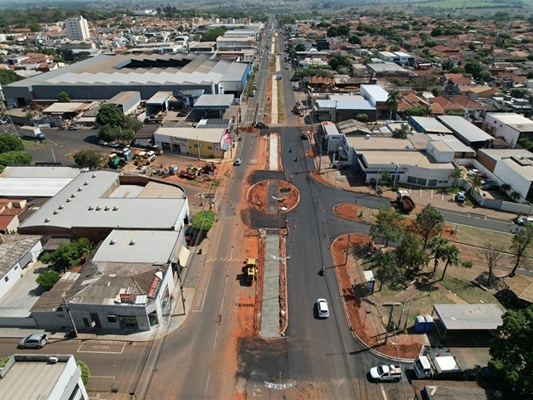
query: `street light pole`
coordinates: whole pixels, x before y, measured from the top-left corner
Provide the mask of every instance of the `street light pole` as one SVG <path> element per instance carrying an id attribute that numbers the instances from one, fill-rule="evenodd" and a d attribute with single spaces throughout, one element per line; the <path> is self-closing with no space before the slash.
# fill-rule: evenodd
<path id="1" fill-rule="evenodd" d="M 197 135 L 197 139 L 198 155 L 198 160 L 201 160 L 200 151 L 200 143 L 199 138 Z"/>
<path id="2" fill-rule="evenodd" d="M 381 171 L 379 168 L 378 171 L 376 182 L 375 189 L 376 194 L 377 194 L 377 190 L 380 178 L 380 175 Z"/>

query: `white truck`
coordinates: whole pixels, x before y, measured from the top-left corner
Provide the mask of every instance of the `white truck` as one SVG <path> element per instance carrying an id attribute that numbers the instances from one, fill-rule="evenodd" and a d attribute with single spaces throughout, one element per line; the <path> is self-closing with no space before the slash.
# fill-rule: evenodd
<path id="1" fill-rule="evenodd" d="M 477 372 L 482 366 L 487 365 L 490 355 L 488 349 L 482 348 L 454 348 L 453 351 L 449 348 L 424 346 L 421 351 L 420 355 L 414 360 L 413 367 L 415 374 L 418 379 L 435 379 L 458 380 L 466 380 L 475 379 Z"/>
<path id="2" fill-rule="evenodd" d="M 388 365 L 382 365 L 380 366 L 374 367 L 370 369 L 370 375 L 373 381 L 388 381 L 399 382 L 402 377 L 402 372 L 400 366 Z"/>
<path id="3" fill-rule="evenodd" d="M 45 141 L 45 136 L 41 131 L 39 127 L 27 126 L 24 126 L 17 128 L 19 135 L 25 138 L 41 141 Z"/>

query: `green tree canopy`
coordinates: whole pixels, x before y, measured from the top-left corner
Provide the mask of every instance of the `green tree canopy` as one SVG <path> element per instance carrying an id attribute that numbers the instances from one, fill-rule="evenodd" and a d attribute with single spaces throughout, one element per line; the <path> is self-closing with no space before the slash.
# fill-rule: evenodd
<path id="1" fill-rule="evenodd" d="M 99 126 L 103 126 L 108 125 L 114 127 L 121 127 L 124 125 L 126 118 L 125 114 L 114 104 L 106 104 L 101 107 L 96 117 L 96 121 Z"/>
<path id="2" fill-rule="evenodd" d="M 219 27 L 218 27 L 206 30 L 203 34 L 200 40 L 201 42 L 212 41 L 216 41 L 217 38 L 224 35 L 224 33 L 227 31 L 227 27 L 223 26 Z"/>
<path id="3" fill-rule="evenodd" d="M 405 218 L 391 207 L 381 207 L 376 217 L 375 222 L 370 229 L 370 236 L 376 239 L 379 239 L 384 242 L 385 247 L 388 247 L 389 242 L 398 242 L 400 239 L 404 231 L 404 222 Z"/>
<path id="4" fill-rule="evenodd" d="M 79 238 L 68 243 L 60 245 L 57 249 L 51 252 L 46 252 L 41 255 L 40 260 L 46 264 L 53 264 L 57 267 L 66 270 L 80 264 L 85 261 L 87 257 L 93 249 L 92 243 L 86 238 Z"/>
<path id="5" fill-rule="evenodd" d="M 191 224 L 193 229 L 199 232 L 207 233 L 211 229 L 214 224 L 216 215 L 214 211 L 210 210 L 203 210 L 195 214 L 191 220 Z"/>
<path id="6" fill-rule="evenodd" d="M 298 52 L 304 52 L 306 49 L 305 45 L 302 43 L 298 43 L 295 47 L 295 51 Z"/>
<path id="7" fill-rule="evenodd" d="M 4 166 L 13 165 L 29 165 L 32 161 L 32 156 L 28 153 L 21 151 L 10 151 L 0 154 L 0 165 Z"/>
<path id="8" fill-rule="evenodd" d="M 58 94 L 57 99 L 59 103 L 70 103 L 71 101 L 70 95 L 67 92 L 63 91 L 59 93 Z"/>
<path id="9" fill-rule="evenodd" d="M 475 60 L 467 60 L 464 66 L 464 69 L 466 73 L 470 74 L 475 78 L 479 78 L 480 75 L 483 70 L 482 64 L 479 61 Z"/>
<path id="10" fill-rule="evenodd" d="M 0 84 L 2 85 L 6 85 L 24 79 L 11 70 L 0 70 Z"/>
<path id="11" fill-rule="evenodd" d="M 489 362 L 490 374 L 498 379 L 490 379 L 496 389 L 501 391 L 504 399 L 513 399 L 530 398 L 533 391 L 533 349 L 531 345 L 531 339 L 533 335 L 533 306 L 530 305 L 527 309 L 519 310 L 508 310 L 503 316 L 503 323 L 497 328 L 496 333 L 490 342 L 490 354 L 492 358 Z"/>
<path id="12" fill-rule="evenodd" d="M 444 223 L 444 217 L 441 212 L 434 208 L 430 203 L 423 208 L 421 212 L 417 215 L 412 227 L 414 232 L 415 232 L 421 236 L 423 243 L 423 249 L 427 248 L 428 241 L 433 237 L 438 235 L 441 231 L 443 227 Z"/>
<path id="13" fill-rule="evenodd" d="M 342 67 L 346 67 L 350 66 L 350 62 L 347 56 L 341 55 L 335 55 L 330 59 L 328 63 L 334 71 Z"/>
<path id="14" fill-rule="evenodd" d="M 390 92 L 389 93 L 387 99 L 385 103 L 390 112 L 390 119 L 392 119 L 394 113 L 395 114 L 396 114 L 401 96 L 401 93 L 397 90 L 395 89 Z"/>
<path id="15" fill-rule="evenodd" d="M 94 169 L 100 166 L 101 160 L 104 155 L 100 150 L 90 149 L 85 149 L 87 150 L 82 150 L 75 153 L 73 155 L 74 162 L 81 168 L 89 168 Z"/>
<path id="16" fill-rule="evenodd" d="M 90 371 L 86 363 L 82 361 L 78 360 L 77 359 L 76 363 L 79 368 L 80 368 L 81 372 L 81 378 L 84 385 L 86 386 L 91 376 Z"/>
<path id="17" fill-rule="evenodd" d="M 400 127 L 394 129 L 392 137 L 395 138 L 405 139 L 410 135 L 412 135 L 412 130 L 408 124 L 406 124 L 402 123 Z"/>
<path id="18" fill-rule="evenodd" d="M 22 141 L 19 137 L 9 134 L 0 134 L 0 154 L 12 151 L 24 151 L 24 146 Z"/>
<path id="19" fill-rule="evenodd" d="M 36 279 L 37 284 L 42 288 L 46 290 L 50 289 L 59 281 L 60 277 L 59 273 L 53 270 L 49 270 L 41 274 L 40 273 Z"/>
<path id="20" fill-rule="evenodd" d="M 388 287 L 392 289 L 396 289 L 400 287 L 404 280 L 401 268 L 398 267 L 394 253 L 391 251 L 385 252 L 381 250 L 374 254 L 372 261 L 372 267 L 375 268 L 375 275 L 380 283 L 379 290 L 381 291 L 383 284 L 387 284 Z"/>
<path id="21" fill-rule="evenodd" d="M 417 235 L 411 232 L 407 232 L 403 236 L 399 246 L 396 249 L 395 253 L 398 266 L 408 270 L 411 272 L 418 271 L 427 265 L 429 261 L 429 257 L 422 247 L 423 243 Z"/>
<path id="22" fill-rule="evenodd" d="M 518 267 L 524 262 L 524 258 L 526 260 L 531 249 L 533 242 L 533 223 L 526 222 L 523 228 L 520 229 L 513 237 L 511 246 L 510 251 L 513 257 L 515 263 L 510 275 L 514 276 Z"/>

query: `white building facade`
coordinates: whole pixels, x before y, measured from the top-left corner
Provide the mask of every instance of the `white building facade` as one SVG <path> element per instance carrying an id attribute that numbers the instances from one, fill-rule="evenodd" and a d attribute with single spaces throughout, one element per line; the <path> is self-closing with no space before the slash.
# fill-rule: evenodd
<path id="1" fill-rule="evenodd" d="M 90 34 L 87 20 L 80 16 L 79 17 L 67 19 L 65 22 L 65 26 L 67 33 L 68 38 L 71 40 L 83 41 L 89 38 Z"/>

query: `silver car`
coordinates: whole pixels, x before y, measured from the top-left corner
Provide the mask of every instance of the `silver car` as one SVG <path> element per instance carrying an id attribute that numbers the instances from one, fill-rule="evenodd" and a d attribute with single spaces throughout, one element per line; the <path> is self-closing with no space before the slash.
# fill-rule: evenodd
<path id="1" fill-rule="evenodd" d="M 19 343 L 18 348 L 22 349 L 29 348 L 35 348 L 39 349 L 46 345 L 48 341 L 46 334 L 36 333 L 32 333 L 34 334 L 29 335 L 22 339 Z"/>
<path id="2" fill-rule="evenodd" d="M 317 304 L 318 316 L 321 318 L 328 318 L 329 316 L 329 311 L 328 304 L 327 300 L 323 299 L 324 298 L 320 298 L 317 300 Z"/>

